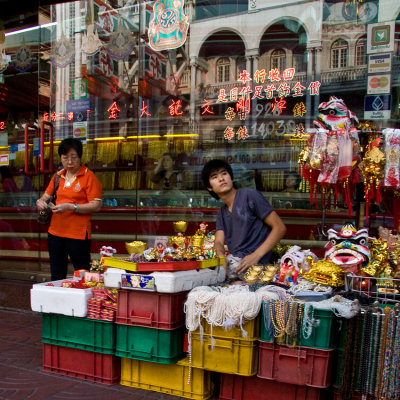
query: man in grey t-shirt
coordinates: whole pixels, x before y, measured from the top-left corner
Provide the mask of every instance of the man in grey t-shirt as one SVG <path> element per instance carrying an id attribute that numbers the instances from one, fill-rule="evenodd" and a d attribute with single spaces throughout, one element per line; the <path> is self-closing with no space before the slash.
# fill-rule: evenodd
<path id="1" fill-rule="evenodd" d="M 218 256 L 225 257 L 224 246 L 226 242 L 230 254 L 225 265 L 228 280 L 241 279 L 245 271 L 252 265 L 265 264 L 269 263 L 270 252 L 275 245 L 283 238 L 286 232 L 286 227 L 278 215 L 261 193 L 254 189 L 236 189 L 233 180 L 233 174 L 231 166 L 223 160 L 211 160 L 203 167 L 202 174 L 203 183 L 212 196 L 217 199 L 221 199 L 224 203 L 217 215 L 215 240 L 214 247 Z"/>

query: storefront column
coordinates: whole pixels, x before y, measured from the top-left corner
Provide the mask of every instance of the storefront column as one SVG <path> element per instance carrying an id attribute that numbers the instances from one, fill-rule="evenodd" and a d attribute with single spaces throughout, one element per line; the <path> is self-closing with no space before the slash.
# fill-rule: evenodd
<path id="1" fill-rule="evenodd" d="M 254 93 L 254 72 L 258 69 L 259 49 L 250 49 L 246 51 L 246 69 L 249 73 L 252 79 L 252 81 L 248 83 L 251 87 L 253 91 L 250 95 L 252 97 Z M 252 136 L 251 128 L 254 121 L 256 124 L 256 118 L 254 115 L 253 111 L 257 105 L 257 99 L 251 99 L 251 111 L 248 118 L 246 118 L 246 122 L 247 132 Z"/>
<path id="2" fill-rule="evenodd" d="M 190 100 L 190 119 L 189 124 L 190 130 L 194 129 L 195 116 L 196 94 L 196 78 L 198 63 L 197 65 L 197 60 L 198 60 L 196 56 L 191 56 L 190 59 L 191 73 Z"/>
<path id="3" fill-rule="evenodd" d="M 320 81 L 322 84 L 321 79 L 321 64 L 322 50 L 322 46 L 317 46 L 319 47 L 314 47 L 314 54 L 315 66 L 314 81 Z M 318 111 L 318 107 L 320 103 L 320 90 L 317 95 L 314 96 L 314 103 L 313 116 L 317 115 Z"/>
<path id="4" fill-rule="evenodd" d="M 307 86 L 312 82 L 313 78 L 313 66 L 314 62 L 313 47 L 309 47 L 306 49 L 307 55 L 307 79 L 306 77 Z M 312 101 L 311 96 L 309 91 L 307 89 L 306 100 L 306 108 L 308 112 L 309 113 L 312 107 Z M 308 115 L 310 116 L 306 119 L 306 129 L 308 129 L 312 127 L 312 116 Z"/>

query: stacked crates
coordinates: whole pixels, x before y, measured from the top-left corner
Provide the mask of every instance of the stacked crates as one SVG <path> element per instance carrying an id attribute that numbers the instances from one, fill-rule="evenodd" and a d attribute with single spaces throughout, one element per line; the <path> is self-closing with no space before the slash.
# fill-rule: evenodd
<path id="1" fill-rule="evenodd" d="M 258 364 L 256 370 L 257 376 L 241 377 L 235 377 L 225 374 L 221 375 L 220 400 L 248 400 L 256 398 L 273 398 L 284 400 L 322 400 L 331 383 L 331 379 L 335 344 L 334 332 L 336 327 L 336 319 L 332 311 L 314 309 L 314 319 L 319 321 L 313 328 L 311 335 L 305 339 L 299 327 L 295 344 L 277 344 L 266 328 L 265 320 L 267 316 L 264 302 L 262 306 L 260 326 L 260 337 L 258 349 Z"/>
<path id="2" fill-rule="evenodd" d="M 42 322 L 43 362 L 43 370 L 107 385 L 117 384 L 120 380 L 120 359 L 115 356 L 115 324 L 112 322 L 96 320 L 80 317 L 69 316 L 58 314 L 42 313 Z"/>
<path id="3" fill-rule="evenodd" d="M 188 292 L 164 293 L 125 289 L 119 289 L 118 304 L 116 319 L 116 354 L 121 357 L 121 385 L 156 391 L 199 400 L 208 399 L 212 394 L 212 386 L 209 372 L 189 367 L 183 348 L 185 329 L 185 322 L 184 305 Z"/>

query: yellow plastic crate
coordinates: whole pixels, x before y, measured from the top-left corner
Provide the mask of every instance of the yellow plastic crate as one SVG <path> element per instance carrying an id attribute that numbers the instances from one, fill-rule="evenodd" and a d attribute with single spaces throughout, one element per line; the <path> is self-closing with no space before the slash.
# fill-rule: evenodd
<path id="1" fill-rule="evenodd" d="M 104 256 L 103 261 L 104 266 L 118 268 L 130 271 L 137 271 L 137 263 L 136 263 L 119 258 L 113 257 L 105 257 Z"/>
<path id="2" fill-rule="evenodd" d="M 176 364 L 161 364 L 126 358 L 121 358 L 121 385 L 144 389 L 197 400 L 209 399 L 212 395 L 213 390 L 213 386 L 211 381 L 210 372 L 195 368 L 191 368 L 191 377 L 188 384 L 189 368 L 189 364 L 187 358 L 180 361 Z"/>
<path id="3" fill-rule="evenodd" d="M 247 336 L 244 338 L 243 333 L 240 327 L 234 327 L 230 329 L 225 329 L 224 327 L 214 326 L 212 328 L 212 333 L 211 331 L 211 327 L 208 323 L 203 320 L 202 324 L 205 334 L 214 336 L 222 338 L 233 338 L 253 340 L 258 340 L 260 336 L 260 318 L 258 315 L 256 318 L 245 323 L 242 327 L 243 330 L 247 332 Z M 199 328 L 194 332 L 200 333 Z"/>
<path id="4" fill-rule="evenodd" d="M 223 373 L 247 376 L 256 375 L 258 367 L 258 341 L 254 340 L 234 338 L 223 338 L 204 334 L 202 342 L 199 333 L 193 332 L 191 335 L 191 353 L 192 367 Z"/>

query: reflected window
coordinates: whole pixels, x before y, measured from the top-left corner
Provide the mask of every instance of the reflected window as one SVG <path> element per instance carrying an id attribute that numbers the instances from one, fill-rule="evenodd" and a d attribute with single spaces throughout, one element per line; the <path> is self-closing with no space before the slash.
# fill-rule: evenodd
<path id="1" fill-rule="evenodd" d="M 361 38 L 356 42 L 355 53 L 355 65 L 360 66 L 360 65 L 364 65 L 367 63 L 366 54 L 366 38 Z"/>
<path id="2" fill-rule="evenodd" d="M 229 81 L 230 73 L 230 59 L 225 57 L 223 58 L 218 59 L 217 64 L 217 82 L 225 82 Z"/>
<path id="3" fill-rule="evenodd" d="M 272 52 L 271 57 L 271 69 L 277 69 L 281 71 L 285 69 L 286 67 L 286 55 L 285 51 L 281 49 L 277 49 Z"/>
<path id="4" fill-rule="evenodd" d="M 293 65 L 295 68 L 296 72 L 305 72 L 306 70 L 306 56 L 305 52 L 303 48 L 298 48 L 298 47 L 294 49 L 293 54 Z"/>
<path id="5" fill-rule="evenodd" d="M 348 45 L 346 41 L 341 39 L 334 42 L 331 48 L 331 68 L 337 69 L 338 68 L 342 68 L 347 66 L 348 50 Z"/>

